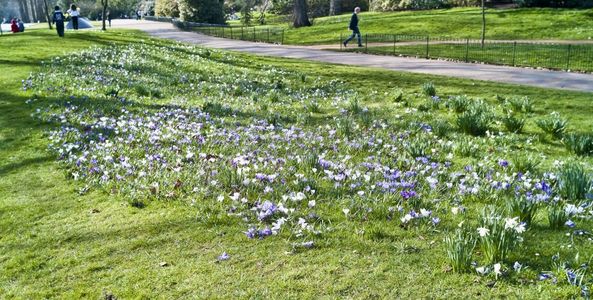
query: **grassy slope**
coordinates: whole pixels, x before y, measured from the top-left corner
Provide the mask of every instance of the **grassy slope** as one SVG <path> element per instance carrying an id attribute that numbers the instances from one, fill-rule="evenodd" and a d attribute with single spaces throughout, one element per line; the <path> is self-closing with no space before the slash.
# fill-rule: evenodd
<path id="1" fill-rule="evenodd" d="M 488 9 L 487 14 L 487 39 L 593 39 L 593 10 L 540 9 Z M 421 35 L 429 35 L 437 37 L 470 38 L 479 38 L 481 30 L 481 14 L 479 9 L 475 8 L 457 8 L 459 9 L 381 13 L 361 13 L 360 18 L 360 29 L 363 34 L 370 33 Z M 347 30 L 350 12 L 339 16 L 319 18 L 315 19 L 313 27 L 295 29 L 291 28 L 287 29 L 285 35 L 285 43 L 292 44 L 316 44 L 337 43 L 340 34 L 347 35 L 351 32 Z"/>
<path id="2" fill-rule="evenodd" d="M 539 298 L 541 293 L 557 298 L 574 289 L 546 284 L 517 286 L 501 281 L 494 290 L 485 286 L 486 280 L 472 275 L 444 275 L 443 250 L 439 240 L 431 246 L 432 235 L 420 240 L 416 235 L 397 228 L 396 224 L 373 221 L 350 225 L 365 231 L 383 232 L 379 235 L 351 235 L 352 229 L 338 227 L 316 249 L 295 255 L 286 255 L 289 245 L 281 240 L 247 241 L 241 233 L 244 225 L 221 218 L 208 218 L 206 212 L 175 203 L 152 203 L 142 210 L 130 207 L 124 200 L 96 191 L 79 197 L 74 183 L 65 179 L 64 174 L 46 151 L 46 143 L 42 135 L 45 127 L 29 118 L 30 110 L 24 103 L 28 96 L 19 92 L 20 81 L 36 68 L 42 60 L 96 44 L 105 45 L 112 41 L 137 42 L 143 38 L 140 34 L 79 32 L 62 41 L 46 31 L 34 31 L 22 35 L 0 37 L 0 53 L 10 53 L 0 60 L 0 150 L 0 293 L 10 298 L 60 298 L 96 297 L 111 293 L 120 298 L 241 297 L 253 296 L 298 297 L 330 296 L 367 297 L 451 297 L 502 296 Z M 539 108 L 569 112 L 574 127 L 591 126 L 587 121 L 592 112 L 590 94 L 545 90 L 427 76 L 344 67 L 328 68 L 318 64 L 268 58 L 255 58 L 243 55 L 245 66 L 251 60 L 298 69 L 319 76 L 341 77 L 365 90 L 397 86 L 412 91 L 428 80 L 435 82 L 441 95 L 462 93 L 492 97 L 497 93 L 527 95 L 534 98 Z M 546 250 L 546 241 L 556 241 L 541 255 L 548 258 L 555 253 L 558 240 L 564 242 L 562 232 L 544 232 L 538 238 L 538 248 Z M 231 260 L 222 264 L 214 263 L 215 259 L 223 250 L 232 254 Z M 543 264 L 532 252 L 523 255 L 531 265 Z M 385 105 L 378 100 L 369 99 L 369 105 Z M 563 152 L 556 146 L 549 146 L 552 153 Z M 169 267 L 160 267 L 159 262 L 167 262 Z"/>

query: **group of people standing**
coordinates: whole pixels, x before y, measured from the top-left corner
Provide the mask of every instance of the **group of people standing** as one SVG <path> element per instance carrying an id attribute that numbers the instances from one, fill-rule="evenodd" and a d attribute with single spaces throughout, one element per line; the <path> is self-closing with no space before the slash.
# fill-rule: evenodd
<path id="1" fill-rule="evenodd" d="M 53 14 L 52 20 L 52 24 L 55 24 L 57 32 L 60 37 L 64 37 L 64 33 L 65 25 L 64 27 L 65 16 L 61 10 L 59 6 L 55 6 L 55 10 Z M 67 14 L 70 15 L 72 22 L 72 26 L 74 30 L 78 30 L 79 26 L 78 25 L 78 21 L 80 14 L 80 12 L 76 5 L 72 4 L 69 10 L 67 10 Z"/>

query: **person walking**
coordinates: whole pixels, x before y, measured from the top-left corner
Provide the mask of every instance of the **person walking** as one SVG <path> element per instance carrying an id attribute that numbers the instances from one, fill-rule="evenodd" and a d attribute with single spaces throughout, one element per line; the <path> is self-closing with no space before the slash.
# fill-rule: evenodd
<path id="1" fill-rule="evenodd" d="M 344 47 L 347 47 L 348 42 L 352 40 L 357 35 L 358 47 L 363 47 L 362 42 L 361 34 L 358 25 L 359 20 L 357 15 L 360 11 L 360 7 L 356 7 L 352 16 L 350 20 L 349 29 L 350 30 L 352 31 L 352 35 L 343 42 Z"/>
<path id="2" fill-rule="evenodd" d="M 109 25 L 110 28 L 111 26 L 111 21 L 112 19 L 109 11 L 107 11 L 107 18 Z"/>
<path id="3" fill-rule="evenodd" d="M 57 32 L 60 37 L 64 37 L 64 16 L 62 12 L 61 11 L 59 6 L 55 6 L 55 10 L 53 14 L 53 18 L 52 21 L 56 26 L 56 28 Z"/>
<path id="4" fill-rule="evenodd" d="M 78 19 L 80 14 L 75 4 L 72 4 L 70 8 L 67 12 L 71 17 L 72 21 L 72 25 L 74 30 L 78 30 L 79 29 L 78 24 Z"/>

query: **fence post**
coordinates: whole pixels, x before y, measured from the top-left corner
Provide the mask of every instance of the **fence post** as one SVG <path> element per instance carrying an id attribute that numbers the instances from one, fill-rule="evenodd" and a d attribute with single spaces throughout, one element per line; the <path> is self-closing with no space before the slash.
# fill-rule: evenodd
<path id="1" fill-rule="evenodd" d="M 396 45 L 397 39 L 397 35 L 394 35 L 393 38 L 394 43 L 393 44 L 393 54 L 395 57 L 396 51 Z"/>
<path id="2" fill-rule="evenodd" d="M 281 43 L 279 44 L 283 45 L 284 35 L 284 29 L 282 29 L 281 36 Z"/>
<path id="3" fill-rule="evenodd" d="M 245 27 L 241 26 L 241 40 L 244 40 L 244 28 Z"/>
<path id="4" fill-rule="evenodd" d="M 230 38 L 233 39 L 233 31 L 231 26 L 230 29 Z"/>
<path id="5" fill-rule="evenodd" d="M 518 42 L 514 41 L 513 46 L 513 50 L 512 65 L 515 66 L 516 66 L 516 49 L 517 43 Z"/>
<path id="6" fill-rule="evenodd" d="M 222 28 L 222 38 L 226 37 L 225 36 L 224 31 L 224 27 L 220 27 Z"/>
<path id="7" fill-rule="evenodd" d="M 465 61 L 466 63 L 469 62 L 469 38 L 466 38 L 466 46 Z"/>
<path id="8" fill-rule="evenodd" d="M 368 53 L 368 34 L 365 34 L 365 53 Z"/>
<path id="9" fill-rule="evenodd" d="M 267 42 L 270 43 L 270 30 L 268 27 L 267 32 Z"/>
<path id="10" fill-rule="evenodd" d="M 342 51 L 342 47 L 343 43 L 342 41 L 343 35 L 344 34 L 340 33 L 340 38 L 339 42 L 340 46 L 340 51 Z"/>
<path id="11" fill-rule="evenodd" d="M 426 36 L 426 57 L 428 60 L 429 56 L 429 36 Z"/>
<path id="12" fill-rule="evenodd" d="M 568 45 L 567 54 L 567 62 L 566 69 L 567 71 L 571 69 L 569 67 L 570 65 L 571 48 L 571 44 Z"/>
<path id="13" fill-rule="evenodd" d="M 256 36 L 255 27 L 253 27 L 253 39 L 254 43 L 256 40 Z"/>

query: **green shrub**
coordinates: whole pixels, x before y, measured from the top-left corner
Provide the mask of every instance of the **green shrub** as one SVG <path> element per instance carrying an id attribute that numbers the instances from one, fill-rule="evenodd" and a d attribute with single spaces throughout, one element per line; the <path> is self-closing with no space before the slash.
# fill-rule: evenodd
<path id="1" fill-rule="evenodd" d="M 564 139 L 564 143 L 567 149 L 576 154 L 582 156 L 589 156 L 593 155 L 593 134 L 589 133 L 590 134 L 580 134 L 572 133 L 567 135 Z"/>
<path id="2" fill-rule="evenodd" d="M 179 17 L 179 11 L 178 2 L 175 0 L 158 0 L 155 4 L 155 14 L 156 16 L 167 17 L 172 17 L 176 18 Z"/>
<path id="3" fill-rule="evenodd" d="M 546 133 L 551 134 L 553 137 L 558 138 L 562 137 L 566 129 L 568 123 L 567 120 L 560 117 L 559 113 L 553 112 L 550 117 L 541 119 L 536 122 L 537 126 L 542 129 Z"/>
<path id="4" fill-rule="evenodd" d="M 527 97 L 512 97 L 506 99 L 506 103 L 507 103 L 512 107 L 514 111 L 520 112 L 531 113 L 533 112 L 533 102 Z"/>
<path id="5" fill-rule="evenodd" d="M 516 117 L 512 115 L 508 115 L 502 119 L 502 121 L 505 127 L 509 132 L 516 133 L 521 133 L 525 124 L 525 119 L 523 118 L 516 118 Z"/>
<path id="6" fill-rule="evenodd" d="M 476 245 L 476 240 L 475 236 L 471 231 L 461 228 L 459 228 L 452 234 L 447 235 L 444 240 L 448 260 L 454 272 L 462 273 L 471 270 L 472 255 Z"/>
<path id="7" fill-rule="evenodd" d="M 318 102 L 316 101 L 310 101 L 305 105 L 305 109 L 309 112 L 314 113 L 321 113 L 321 108 Z"/>
<path id="8" fill-rule="evenodd" d="M 529 199 L 524 196 L 513 196 L 506 201 L 507 207 L 509 214 L 515 216 L 519 216 L 520 220 L 527 223 L 527 224 L 531 224 L 534 217 L 539 207 L 539 203 L 530 199 Z"/>
<path id="9" fill-rule="evenodd" d="M 177 0 L 180 18 L 183 21 L 187 21 L 203 23 L 218 24 L 225 24 L 225 19 L 223 9 L 223 2 L 216 0 Z"/>
<path id="10" fill-rule="evenodd" d="M 490 113 L 486 112 L 480 107 L 472 107 L 470 110 L 466 111 L 460 115 L 457 119 L 457 125 L 461 131 L 467 134 L 474 136 L 481 136 L 485 135 L 490 128 L 492 121 L 492 117 Z"/>
<path id="11" fill-rule="evenodd" d="M 453 128 L 449 122 L 444 120 L 436 120 L 432 125 L 432 131 L 436 136 L 440 137 L 444 137 L 448 135 L 453 129 Z"/>
<path id="12" fill-rule="evenodd" d="M 349 113 L 355 115 L 360 113 L 364 110 L 363 109 L 360 105 L 359 100 L 356 98 L 352 99 L 351 99 L 348 105 L 347 109 Z"/>
<path id="13" fill-rule="evenodd" d="M 498 209 L 492 206 L 488 206 L 483 209 L 480 218 L 478 232 L 482 253 L 487 264 L 493 264 L 499 262 L 504 261 L 510 252 L 522 241 L 521 234 L 525 229 L 524 224 L 519 223 L 518 218 L 504 218 Z"/>
<path id="14" fill-rule="evenodd" d="M 452 97 L 447 101 L 447 102 L 446 106 L 450 109 L 451 109 L 457 113 L 461 113 L 466 111 L 467 110 L 471 103 L 467 96 L 463 95 Z"/>
<path id="15" fill-rule="evenodd" d="M 342 136 L 343 137 L 350 138 L 354 133 L 356 125 L 353 119 L 349 117 L 342 117 L 337 119 L 336 124 L 338 134 Z"/>
<path id="16" fill-rule="evenodd" d="M 426 141 L 427 140 L 421 138 L 417 138 L 412 140 L 408 143 L 405 145 L 405 149 L 411 156 L 415 158 L 418 157 L 426 157 L 429 152 L 430 144 L 430 143 Z"/>
<path id="17" fill-rule="evenodd" d="M 571 162 L 564 165 L 558 177 L 558 191 L 562 198 L 571 201 L 577 201 L 585 199 L 586 194 L 591 190 L 592 184 L 592 178 L 579 163 Z"/>
<path id="18" fill-rule="evenodd" d="M 422 91 L 425 95 L 430 97 L 435 96 L 436 96 L 436 88 L 432 82 L 425 82 L 422 87 Z"/>
<path id="19" fill-rule="evenodd" d="M 539 167 L 540 161 L 535 159 L 533 156 L 529 155 L 513 155 L 511 159 L 512 164 L 511 164 L 514 171 L 517 172 L 528 173 L 526 172 L 535 173 L 537 170 L 538 165 Z"/>
<path id="20" fill-rule="evenodd" d="M 568 215 L 562 202 L 553 202 L 548 204 L 547 208 L 548 218 L 550 228 L 554 229 L 558 229 L 562 227 L 570 217 Z"/>

